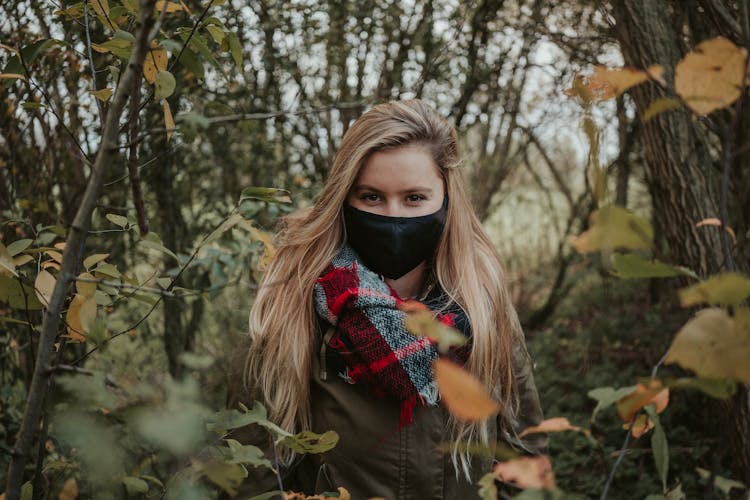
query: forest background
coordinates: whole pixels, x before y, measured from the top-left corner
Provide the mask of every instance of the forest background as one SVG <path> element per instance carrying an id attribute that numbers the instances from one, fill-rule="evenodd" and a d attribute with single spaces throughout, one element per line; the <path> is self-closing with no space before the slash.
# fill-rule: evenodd
<path id="1" fill-rule="evenodd" d="M 531 487 L 613 498 L 740 498 L 750 481 L 750 407 L 748 403 L 750 324 L 744 302 L 750 293 L 750 150 L 746 47 L 750 46 L 747 0 L 625 0 L 614 2 L 552 0 L 290 2 L 86 0 L 82 2 L 1 1 L 0 6 L 0 382 L 0 484 L 7 484 L 5 498 L 209 497 L 236 490 L 246 467 L 274 465 L 248 447 L 216 447 L 230 424 L 222 413 L 228 377 L 228 361 L 245 328 L 255 286 L 272 251 L 277 218 L 315 200 L 344 131 L 354 118 L 378 102 L 417 97 L 429 101 L 458 128 L 475 208 L 497 245 L 536 366 L 537 383 L 546 416 L 568 418 L 549 425 L 554 483 L 546 476 Z M 703 62 L 682 67 L 682 81 L 699 82 L 697 92 L 680 86 L 680 66 L 692 54 Z M 288 445 L 321 451 L 304 438 L 275 434 Z M 275 432 L 255 407 L 241 418 L 262 422 Z M 700 303 L 717 306 L 695 315 Z"/>

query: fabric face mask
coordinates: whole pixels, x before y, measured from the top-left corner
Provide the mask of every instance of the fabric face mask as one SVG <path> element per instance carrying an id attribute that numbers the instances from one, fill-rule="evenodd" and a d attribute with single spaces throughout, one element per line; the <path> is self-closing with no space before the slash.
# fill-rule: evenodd
<path id="1" fill-rule="evenodd" d="M 432 214 L 415 217 L 390 217 L 375 214 L 344 205 L 344 216 L 348 243 L 371 270 L 391 279 L 399 278 L 418 266 L 422 261 L 430 259 L 436 250 L 444 226 L 448 200 L 446 196 L 440 209 Z"/>

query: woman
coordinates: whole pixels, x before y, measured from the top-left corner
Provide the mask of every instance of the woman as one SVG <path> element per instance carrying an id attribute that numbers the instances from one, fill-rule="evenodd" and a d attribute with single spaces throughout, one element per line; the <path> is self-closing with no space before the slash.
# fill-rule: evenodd
<path id="1" fill-rule="evenodd" d="M 523 442 L 516 437 L 521 428 L 539 423 L 542 416 L 521 329 L 510 301 L 497 255 L 472 209 L 462 183 L 455 129 L 422 100 L 411 100 L 379 104 L 356 120 L 345 134 L 320 197 L 311 208 L 287 218 L 276 254 L 266 271 L 250 315 L 250 348 L 244 352 L 243 390 L 234 391 L 233 401 L 258 399 L 269 409 L 269 418 L 290 432 L 335 430 L 341 436 L 338 445 L 327 454 L 299 457 L 280 455 L 285 470 L 284 488 L 315 494 L 344 486 L 355 498 L 477 498 L 476 480 L 491 469 L 491 460 L 470 456 L 467 444 L 491 445 L 503 440 L 531 454 L 542 450 L 545 438 Z M 399 303 L 413 297 L 425 302 L 441 321 L 454 326 L 467 336 L 468 344 L 447 354 L 477 377 L 504 409 L 499 416 L 474 425 L 455 421 L 439 403 L 430 363 L 438 356 L 432 343 L 405 333 Z M 259 468 L 250 471 L 247 492 L 278 489 L 277 477 Z M 263 442 L 263 429 L 245 428 L 234 436 L 243 442 Z M 450 453 L 440 451 L 448 443 Z"/>

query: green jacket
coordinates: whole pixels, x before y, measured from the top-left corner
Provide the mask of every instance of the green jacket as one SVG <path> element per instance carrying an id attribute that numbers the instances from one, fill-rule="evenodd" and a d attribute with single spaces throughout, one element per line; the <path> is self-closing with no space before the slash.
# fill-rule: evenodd
<path id="1" fill-rule="evenodd" d="M 291 468 L 282 472 L 284 489 L 313 494 L 336 490 L 340 485 L 348 490 L 353 500 L 380 497 L 386 499 L 465 499 L 478 498 L 476 481 L 492 469 L 492 458 L 473 458 L 470 483 L 462 474 L 456 474 L 449 453 L 441 452 L 441 444 L 449 441 L 448 413 L 443 406 L 415 408 L 413 424 L 399 427 L 399 406 L 397 402 L 374 397 L 366 388 L 350 384 L 327 368 L 324 355 L 314 355 L 311 382 L 312 431 L 320 433 L 334 429 L 341 438 L 334 449 L 321 455 L 307 455 L 300 457 Z M 514 350 L 514 364 L 520 399 L 520 408 L 516 430 L 540 423 L 543 417 L 532 373 L 532 364 L 524 344 L 520 341 Z M 248 467 L 249 476 L 244 482 L 237 498 L 249 498 L 262 492 L 279 489 L 278 479 L 269 469 Z M 272 457 L 268 433 L 256 424 L 235 431 L 229 436 L 245 444 L 253 444 L 262 448 Z M 525 448 L 526 453 L 543 453 L 546 447 L 546 435 L 535 434 L 514 445 Z M 252 397 L 235 390 L 230 392 L 229 407 L 235 407 L 238 401 L 249 403 Z M 491 440 L 503 442 L 497 436 L 498 427 L 496 421 L 491 430 Z M 322 346 L 320 334 L 316 346 Z M 316 348 L 316 354 L 325 352 Z"/>

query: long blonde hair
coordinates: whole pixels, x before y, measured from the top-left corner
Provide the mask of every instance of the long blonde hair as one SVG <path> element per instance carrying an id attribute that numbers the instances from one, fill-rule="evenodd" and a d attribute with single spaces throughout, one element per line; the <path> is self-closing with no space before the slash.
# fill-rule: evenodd
<path id="1" fill-rule="evenodd" d="M 466 193 L 459 165 L 457 134 L 453 126 L 421 100 L 391 101 L 374 107 L 354 122 L 344 136 L 321 194 L 312 207 L 286 217 L 280 234 L 277 253 L 265 272 L 249 317 L 250 348 L 245 359 L 244 384 L 253 388 L 268 408 L 270 419 L 291 433 L 311 427 L 309 386 L 316 325 L 312 291 L 316 280 L 345 241 L 342 207 L 362 165 L 373 152 L 410 144 L 422 144 L 431 154 L 444 180 L 449 201 L 444 231 L 435 257 L 435 272 L 441 288 L 467 313 L 472 331 L 472 349 L 466 367 L 502 405 L 504 421 L 510 422 L 517 410 L 518 400 L 512 369 L 512 349 L 521 329 L 504 282 L 503 272 L 496 252 L 474 212 Z M 465 443 L 476 441 L 487 444 L 489 421 L 470 425 L 452 420 L 453 441 Z M 468 446 L 454 446 L 454 464 L 460 461 L 464 472 L 468 472 Z"/>

